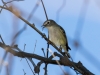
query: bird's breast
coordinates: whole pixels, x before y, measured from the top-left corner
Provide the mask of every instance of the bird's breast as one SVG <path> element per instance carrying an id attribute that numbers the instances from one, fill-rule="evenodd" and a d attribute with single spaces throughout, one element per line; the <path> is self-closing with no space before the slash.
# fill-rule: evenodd
<path id="1" fill-rule="evenodd" d="M 57 46 L 65 45 L 66 43 L 66 39 L 62 33 L 63 32 L 60 32 L 58 28 L 53 27 L 52 29 L 51 27 L 51 31 L 49 28 L 49 37 L 50 41 L 51 41 Z"/>

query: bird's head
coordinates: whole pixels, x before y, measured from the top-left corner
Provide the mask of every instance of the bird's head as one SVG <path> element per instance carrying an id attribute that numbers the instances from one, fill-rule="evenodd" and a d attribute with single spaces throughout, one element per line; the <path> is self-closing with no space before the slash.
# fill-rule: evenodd
<path id="1" fill-rule="evenodd" d="M 48 20 L 44 22 L 42 26 L 43 26 L 44 29 L 45 27 L 48 28 L 57 24 L 56 23 L 54 20 Z"/>

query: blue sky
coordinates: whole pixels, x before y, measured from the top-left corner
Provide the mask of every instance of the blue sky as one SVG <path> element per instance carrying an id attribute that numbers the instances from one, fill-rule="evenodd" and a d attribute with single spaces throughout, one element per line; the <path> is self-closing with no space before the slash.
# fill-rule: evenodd
<path id="1" fill-rule="evenodd" d="M 54 20 L 65 29 L 66 34 L 68 38 L 69 45 L 71 48 L 71 52 L 70 50 L 71 55 L 75 62 L 81 61 L 86 68 L 95 74 L 98 75 L 100 74 L 100 70 L 99 72 L 100 67 L 98 63 L 100 63 L 100 57 L 99 59 L 100 49 L 100 7 L 99 5 L 100 1 L 98 0 L 66 0 L 64 8 L 62 9 L 59 16 L 59 20 L 56 19 L 56 17 L 57 11 L 62 4 L 63 2 L 63 0 L 43 0 L 45 5 L 45 6 L 48 16 L 49 19 L 53 19 Z M 15 17 L 11 12 L 5 10 L 4 9 L 0 15 L 0 33 L 2 36 L 6 44 L 11 45 L 12 41 L 13 34 L 14 34 L 18 31 L 24 26 L 24 22 Z M 26 44 L 26 48 L 25 51 L 27 52 L 31 52 L 31 54 L 34 50 L 35 43 L 37 39 L 37 42 L 35 52 L 35 53 L 40 55 L 43 56 L 43 51 L 42 53 L 41 48 L 44 48 L 46 51 L 46 45 L 47 47 L 46 41 L 35 31 L 27 25 L 27 29 L 19 36 L 17 41 L 16 44 L 18 44 L 19 48 L 23 50 L 24 46 L 24 44 Z M 22 13 L 21 15 L 26 19 L 32 10 L 38 0 L 26 0 L 24 1 L 14 2 L 12 3 L 14 7 Z M 33 15 L 30 21 L 28 22 L 33 23 L 34 23 L 37 28 L 41 31 L 47 35 L 47 29 L 42 30 L 41 26 L 46 19 L 45 16 L 41 2 L 39 6 Z M 24 69 L 27 74 L 28 75 L 32 74 L 24 58 L 21 62 L 19 57 L 13 57 L 14 60 L 13 65 L 13 69 L 11 75 L 16 75 L 17 72 L 19 74 L 17 75 L 22 75 L 23 73 L 22 69 Z M 59 66 L 51 65 L 49 65 L 48 68 L 48 75 L 50 75 L 52 72 L 52 75 L 62 74 L 63 73 L 60 68 Z M 71 73 L 71 74 L 75 75 L 75 73 L 74 71 L 62 66 L 62 68 L 66 71 L 72 72 Z M 0 59 L 2 58 L 4 51 L 4 50 L 0 48 Z M 43 71 L 44 63 L 41 67 L 41 71 L 40 73 L 41 75 L 44 74 L 44 69 Z M 76 40 L 79 44 L 78 48 L 76 48 L 74 44 L 75 42 Z M 57 51 L 51 46 L 50 45 L 50 49 L 54 51 Z M 5 69 L 4 67 L 1 74 L 4 75 Z M 37 60 L 33 59 L 35 62 L 35 63 L 39 62 Z M 80 36 L 76 31 L 80 32 Z M 9 59 L 6 59 L 6 63 L 7 61 Z M 1 5 L 2 5 L 1 1 L 0 4 Z M 16 28 L 17 26 L 17 30 Z M 53 66 L 53 70 L 52 68 Z"/>

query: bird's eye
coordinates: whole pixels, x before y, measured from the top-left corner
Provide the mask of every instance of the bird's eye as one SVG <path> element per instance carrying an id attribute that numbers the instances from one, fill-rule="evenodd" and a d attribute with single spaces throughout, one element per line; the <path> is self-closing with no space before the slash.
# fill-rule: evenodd
<path id="1" fill-rule="evenodd" d="M 47 25 L 51 24 L 50 23 L 50 21 L 47 21 Z"/>

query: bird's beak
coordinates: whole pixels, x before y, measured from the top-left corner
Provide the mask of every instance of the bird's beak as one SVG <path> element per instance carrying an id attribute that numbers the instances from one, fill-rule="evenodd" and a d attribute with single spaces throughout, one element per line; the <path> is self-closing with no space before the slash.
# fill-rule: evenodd
<path id="1" fill-rule="evenodd" d="M 42 27 L 42 31 L 45 27 L 45 25 L 40 26 Z"/>

